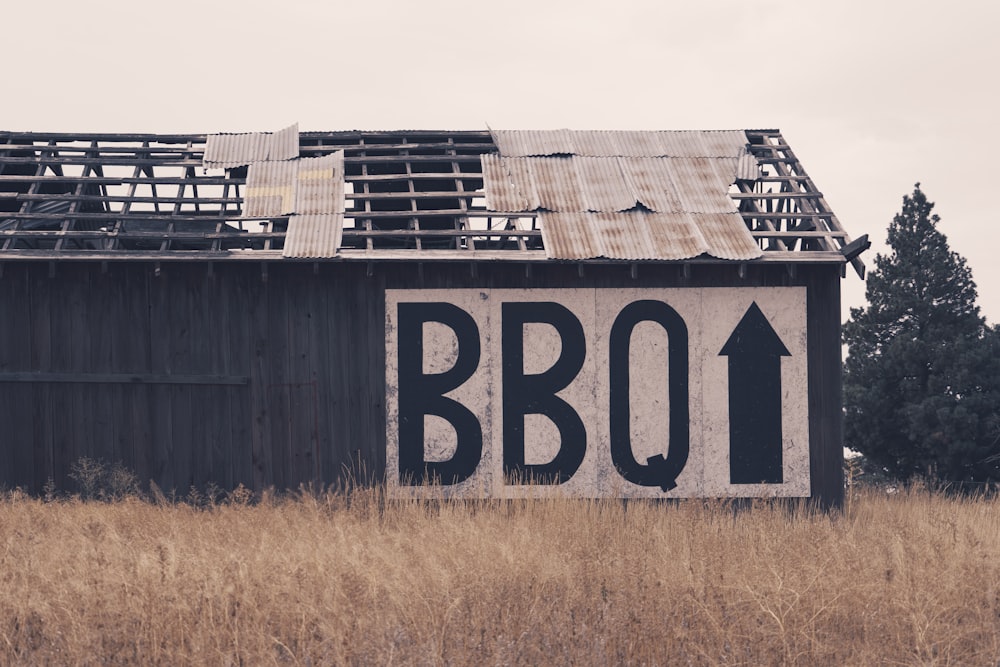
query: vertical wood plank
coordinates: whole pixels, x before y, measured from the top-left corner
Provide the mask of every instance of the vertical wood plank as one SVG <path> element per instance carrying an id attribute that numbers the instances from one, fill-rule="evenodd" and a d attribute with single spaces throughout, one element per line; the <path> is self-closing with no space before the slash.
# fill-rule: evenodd
<path id="1" fill-rule="evenodd" d="M 5 359 L 0 369 L 11 371 L 30 371 L 31 355 L 30 312 L 30 267 L 21 267 L 4 279 L 7 295 L 7 304 L 4 310 L 4 323 L 7 329 L 6 335 L 1 344 L 5 346 Z M 4 438 L 8 444 L 8 476 L 12 486 L 30 487 L 33 479 L 34 459 L 32 452 L 34 429 L 30 421 L 24 417 L 32 413 L 30 388 L 21 385 L 7 384 L 5 397 L 14 419 L 7 420 L 4 426 Z"/>
<path id="2" fill-rule="evenodd" d="M 195 344 L 193 331 L 196 325 L 193 321 L 190 266 L 170 266 L 170 276 L 167 282 L 169 299 L 168 309 L 172 331 L 169 349 L 171 374 L 189 374 L 193 368 Z M 197 436 L 194 421 L 194 403 L 196 397 L 190 386 L 170 383 L 172 431 L 172 451 L 171 460 L 175 485 L 179 493 L 186 494 L 194 483 L 193 468 Z"/>
<path id="3" fill-rule="evenodd" d="M 149 412 L 151 416 L 150 461 L 150 477 L 166 492 L 178 489 L 172 463 L 174 435 L 173 428 L 173 393 L 169 385 L 155 384 L 149 386 Z M 150 368 L 152 373 L 165 375 L 172 373 L 171 340 L 174 333 L 170 312 L 171 275 L 167 270 L 149 279 L 150 308 L 149 312 L 150 330 Z"/>
<path id="4" fill-rule="evenodd" d="M 270 368 L 270 381 L 267 388 L 269 427 L 266 432 L 270 441 L 266 447 L 271 450 L 273 483 L 278 489 L 287 487 L 290 482 L 289 468 L 291 461 L 290 430 L 290 381 L 287 362 L 289 351 L 288 329 L 289 325 L 288 312 L 289 285 L 284 271 L 273 269 L 271 280 L 268 284 L 271 295 L 268 326 L 269 354 L 265 361 Z"/>
<path id="5" fill-rule="evenodd" d="M 122 328 L 121 323 L 114 318 L 115 299 L 114 295 L 115 281 L 93 264 L 85 264 L 78 268 L 86 272 L 89 285 L 86 314 L 87 318 L 86 326 L 90 334 L 90 347 L 85 367 L 87 373 L 116 373 L 113 355 L 113 341 L 116 332 Z M 92 456 L 108 465 L 119 463 L 129 465 L 126 460 L 127 436 L 122 426 L 124 411 L 122 406 L 123 388 L 119 383 L 102 383 L 79 387 L 90 399 L 88 410 L 92 418 Z"/>
<path id="6" fill-rule="evenodd" d="M 32 401 L 31 421 L 33 426 L 33 435 L 32 439 L 35 473 L 35 482 L 32 488 L 32 492 L 40 492 L 50 478 L 55 484 L 55 474 L 53 452 L 53 411 L 51 386 L 45 383 L 32 383 L 31 391 Z M 43 372 L 52 371 L 51 345 L 52 341 L 50 313 L 52 308 L 51 293 L 51 282 L 39 275 L 37 271 L 29 271 L 31 315 L 31 369 Z"/>
<path id="7" fill-rule="evenodd" d="M 116 314 L 116 321 L 122 323 L 115 346 L 116 361 L 118 372 L 146 374 L 152 372 L 151 357 L 150 285 L 149 281 L 151 273 L 145 265 L 129 265 L 115 267 L 114 275 L 121 286 L 121 297 L 120 308 Z M 133 471 L 144 486 L 153 478 L 152 463 L 153 440 L 151 406 L 153 402 L 150 385 L 137 384 L 124 387 L 123 409 L 127 410 L 123 420 L 127 422 L 124 426 L 131 440 L 131 458 Z"/>
<path id="8" fill-rule="evenodd" d="M 229 343 L 227 349 L 229 356 L 228 373 L 253 377 L 253 320 L 252 295 L 249 285 L 252 267 L 242 266 L 226 267 L 225 275 L 225 288 L 220 294 L 220 307 L 224 309 Z M 229 406 L 231 425 L 231 461 L 229 467 L 232 475 L 225 488 L 232 488 L 241 483 L 250 488 L 254 488 L 254 416 L 252 405 L 253 390 L 251 385 L 233 388 L 229 395 Z"/>
<path id="9" fill-rule="evenodd" d="M 295 487 L 300 484 L 319 481 L 317 466 L 319 459 L 317 448 L 318 424 L 318 395 L 316 383 L 317 343 L 316 335 L 318 282 L 315 275 L 304 267 L 295 267 L 295 274 L 290 281 L 287 294 L 288 312 L 288 353 L 286 359 L 288 366 L 289 424 L 288 433 L 290 461 L 288 485 Z"/>
<path id="10" fill-rule="evenodd" d="M 270 282 L 263 282 L 259 275 L 248 280 L 249 294 L 248 306 L 251 311 L 251 333 L 252 337 L 251 398 L 253 414 L 252 422 L 253 434 L 252 440 L 253 490 L 258 492 L 270 485 L 274 484 L 270 429 L 270 409 L 268 401 L 269 387 L 272 381 L 270 358 L 271 350 L 269 335 L 269 320 L 273 315 L 270 310 L 272 300 Z"/>

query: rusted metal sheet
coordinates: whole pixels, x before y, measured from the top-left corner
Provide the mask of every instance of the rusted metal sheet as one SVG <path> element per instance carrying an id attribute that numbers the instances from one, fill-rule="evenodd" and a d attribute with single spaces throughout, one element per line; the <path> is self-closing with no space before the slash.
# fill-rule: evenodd
<path id="1" fill-rule="evenodd" d="M 633 260 L 679 260 L 693 258 L 710 250 L 693 217 L 682 213 L 654 214 L 636 211 L 621 213 L 543 213 L 539 215 L 546 252 L 549 258 L 577 260 L 602 257 L 610 259 Z"/>
<path id="2" fill-rule="evenodd" d="M 738 158 L 660 158 L 638 157 L 532 157 L 514 158 L 483 156 L 484 185 L 488 210 L 509 211 L 611 212 L 629 210 L 638 203 L 654 212 L 730 212 L 738 210 L 729 196 L 729 186 L 736 181 Z"/>
<path id="3" fill-rule="evenodd" d="M 713 248 L 706 239 L 698 223 L 698 216 L 686 213 L 647 214 L 649 232 L 655 246 L 663 259 L 670 260 L 676 260 L 692 258 L 704 253 L 713 254 Z"/>
<path id="4" fill-rule="evenodd" d="M 659 138 L 660 132 L 636 131 L 616 131 L 609 133 L 616 148 L 616 152 L 606 154 L 624 157 L 661 157 L 665 155 L 664 148 Z M 581 133 L 579 139 L 584 143 L 586 150 L 597 151 L 600 147 L 600 143 L 591 144 L 592 133 Z"/>
<path id="5" fill-rule="evenodd" d="M 268 150 L 267 160 L 287 160 L 299 157 L 299 137 L 298 124 L 296 123 L 271 135 Z"/>
<path id="6" fill-rule="evenodd" d="M 531 202 L 521 188 L 533 182 L 524 162 L 508 160 L 485 152 L 481 157 L 483 168 L 483 180 L 486 193 L 486 208 L 491 211 L 534 211 L 540 204 L 532 186 L 532 197 Z M 511 169 L 518 169 L 517 176 L 511 173 Z"/>
<path id="7" fill-rule="evenodd" d="M 288 227 L 283 252 L 283 257 L 298 258 L 327 258 L 334 257 L 340 248 L 343 226 L 343 213 L 338 213 L 294 215 L 289 217 Z"/>
<path id="8" fill-rule="evenodd" d="M 295 196 L 298 165 L 297 161 L 268 161 L 251 163 L 248 168 L 245 197 L 243 207 L 243 217 L 272 217 L 284 215 L 294 212 L 296 196 Z"/>
<path id="9" fill-rule="evenodd" d="M 490 130 L 501 156 L 518 157 L 546 155 L 568 155 L 574 153 L 572 134 L 570 130 L 563 129 L 559 130 Z"/>
<path id="10" fill-rule="evenodd" d="M 683 158 L 701 158 L 705 157 L 728 158 L 735 158 L 745 151 L 745 147 L 748 142 L 746 135 L 741 129 L 730 131 L 666 131 L 657 133 L 665 156 Z"/>
<path id="11" fill-rule="evenodd" d="M 532 184 L 539 197 L 540 209 L 552 211 L 586 211 L 582 190 L 576 175 L 572 158 L 566 157 L 550 157 L 526 160 Z"/>
<path id="12" fill-rule="evenodd" d="M 544 248 L 548 259 L 583 260 L 602 256 L 602 249 L 594 235 L 590 233 L 589 217 L 587 213 L 541 213 L 539 217 Z"/>
<path id="13" fill-rule="evenodd" d="M 747 151 L 739 156 L 737 170 L 737 180 L 754 181 L 758 179 L 760 174 L 760 168 L 756 157 Z"/>
<path id="14" fill-rule="evenodd" d="M 574 156 L 572 160 L 584 198 L 586 210 L 611 212 L 628 210 L 635 206 L 637 199 L 634 192 L 629 186 L 621 166 L 619 158 L 599 157 L 586 157 Z"/>
<path id="15" fill-rule="evenodd" d="M 665 160 L 670 163 L 670 175 L 680 202 L 680 210 L 688 212 L 703 213 L 734 212 L 738 210 L 736 204 L 729 196 L 729 187 L 736 181 L 737 158 L 678 158 Z"/>
<path id="16" fill-rule="evenodd" d="M 508 169 L 506 160 L 494 154 L 482 154 L 481 160 L 487 209 L 493 211 L 525 211 L 530 210 L 528 201 L 515 184 Z"/>
<path id="17" fill-rule="evenodd" d="M 628 260 L 658 260 L 673 261 L 694 258 L 704 253 L 720 259 L 735 260 L 751 260 L 763 254 L 738 214 L 652 213 L 630 211 L 622 213 L 540 213 L 539 217 L 546 254 L 550 259 L 575 260 L 602 258 Z"/>
<path id="18" fill-rule="evenodd" d="M 717 157 L 735 158 L 744 153 L 748 141 L 743 130 L 704 131 L 574 131 L 564 130 L 529 131 L 491 130 L 492 135 L 501 155 L 507 157 L 521 157 L 563 155 L 574 155 L 592 157 Z"/>
<path id="19" fill-rule="evenodd" d="M 252 162 L 265 160 L 268 152 L 269 135 L 262 133 L 247 133 L 243 134 L 215 134 L 207 136 L 203 160 L 204 168 L 229 168 L 248 165 Z"/>
<path id="20" fill-rule="evenodd" d="M 677 188 L 671 175 L 676 168 L 676 160 L 660 158 L 629 157 L 631 158 L 618 158 L 633 198 L 650 210 L 656 212 L 679 212 L 683 210 Z"/>
<path id="21" fill-rule="evenodd" d="M 700 231 L 709 245 L 709 254 L 716 258 L 728 260 L 749 260 L 761 257 L 763 253 L 747 227 L 739 213 L 702 213 L 693 215 Z"/>
<path id="22" fill-rule="evenodd" d="M 298 156 L 298 125 L 294 124 L 275 133 L 212 134 L 207 137 L 203 161 L 205 168 L 230 168 L 248 165 L 255 162 L 265 161 L 288 160 Z"/>
<path id="23" fill-rule="evenodd" d="M 344 195 L 344 155 L 342 150 L 329 155 L 313 158 L 305 158 L 294 161 L 297 166 L 296 193 L 294 212 L 301 215 L 318 214 L 343 213 L 345 208 Z"/>

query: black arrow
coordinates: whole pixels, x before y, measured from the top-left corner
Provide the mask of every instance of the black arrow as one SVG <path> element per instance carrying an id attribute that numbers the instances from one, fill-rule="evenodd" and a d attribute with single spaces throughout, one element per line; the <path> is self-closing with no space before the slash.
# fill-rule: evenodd
<path id="1" fill-rule="evenodd" d="M 730 464 L 730 484 L 768 483 L 779 484 L 783 482 L 782 456 L 782 425 L 780 357 L 791 355 L 755 302 L 753 302 L 720 352 L 720 356 L 728 356 L 729 384 Z"/>

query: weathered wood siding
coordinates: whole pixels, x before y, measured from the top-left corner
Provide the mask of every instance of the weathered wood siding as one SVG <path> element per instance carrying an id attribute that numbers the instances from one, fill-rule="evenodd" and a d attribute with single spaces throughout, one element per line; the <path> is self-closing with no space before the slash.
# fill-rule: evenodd
<path id="1" fill-rule="evenodd" d="M 642 265 L 634 278 L 628 266 L 588 265 L 581 276 L 576 265 L 534 265 L 529 276 L 523 264 L 378 264 L 357 263 L 269 264 L 265 280 L 259 263 L 164 263 L 159 275 L 147 263 L 16 263 L 4 264 L 0 292 L 0 484 L 39 491 L 50 477 L 59 488 L 70 488 L 69 467 L 82 455 L 122 463 L 144 480 L 181 492 L 204 485 L 293 488 L 304 482 L 334 483 L 349 474 L 377 480 L 385 470 L 384 292 L 386 288 L 683 287 L 802 285 L 807 287 L 811 471 L 813 496 L 836 505 L 842 497 L 842 469 L 839 265 L 800 265 L 793 274 L 783 265 L 750 265 L 742 278 L 735 266 L 691 265 L 687 276 L 679 265 Z"/>

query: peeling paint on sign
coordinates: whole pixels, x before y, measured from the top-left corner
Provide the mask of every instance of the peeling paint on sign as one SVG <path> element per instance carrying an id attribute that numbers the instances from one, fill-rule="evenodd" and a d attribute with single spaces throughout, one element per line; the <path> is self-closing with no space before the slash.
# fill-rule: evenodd
<path id="1" fill-rule="evenodd" d="M 802 497 L 810 494 L 805 287 L 758 287 L 752 288 L 505 289 L 386 290 L 387 480 L 392 496 L 505 497 L 560 495 L 576 497 Z"/>

